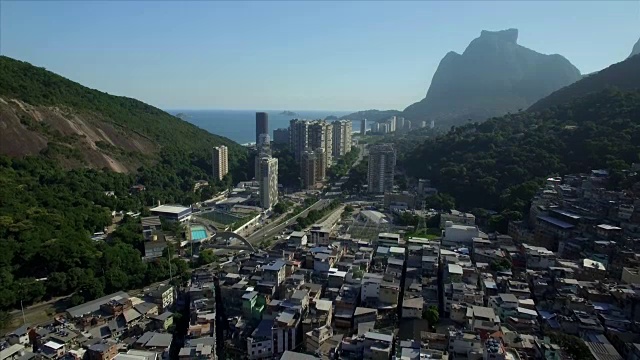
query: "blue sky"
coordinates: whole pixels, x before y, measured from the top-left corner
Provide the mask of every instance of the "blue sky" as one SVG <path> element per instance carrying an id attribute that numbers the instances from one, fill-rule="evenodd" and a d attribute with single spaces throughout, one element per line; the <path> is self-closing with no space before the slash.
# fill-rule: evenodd
<path id="1" fill-rule="evenodd" d="M 328 1 L 242 2 L 201 1 L 187 2 L 155 1 L 77 1 L 61 2 L 49 1 L 1 1 L 0 6 L 0 53 L 41 66 L 88 86 L 114 94 L 133 97 L 162 108 L 345 110 L 403 108 L 424 97 L 440 59 L 449 51 L 462 52 L 468 43 L 479 35 L 482 29 L 497 30 L 514 27 L 519 29 L 519 44 L 543 53 L 560 53 L 586 74 L 625 59 L 640 36 L 640 1 L 533 2 L 511 1 L 486 2 L 474 1 L 352 2 Z"/>

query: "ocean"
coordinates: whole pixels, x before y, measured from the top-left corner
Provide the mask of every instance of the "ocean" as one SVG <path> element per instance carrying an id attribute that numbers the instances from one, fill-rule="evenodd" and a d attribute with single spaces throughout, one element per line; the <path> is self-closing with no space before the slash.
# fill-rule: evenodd
<path id="1" fill-rule="evenodd" d="M 174 109 L 166 111 L 173 115 L 182 114 L 186 115 L 185 120 L 214 134 L 226 137 L 240 144 L 255 143 L 255 115 L 256 111 L 242 110 L 184 110 Z M 306 119 L 323 119 L 329 115 L 333 115 L 339 117 L 349 114 L 349 112 L 333 111 L 294 111 L 298 116 L 283 115 L 281 111 L 267 111 L 269 119 L 269 135 L 273 138 L 273 130 L 279 128 L 288 128 L 290 120 L 295 118 Z M 353 132 L 359 132 L 360 128 L 360 121 L 353 120 Z"/>

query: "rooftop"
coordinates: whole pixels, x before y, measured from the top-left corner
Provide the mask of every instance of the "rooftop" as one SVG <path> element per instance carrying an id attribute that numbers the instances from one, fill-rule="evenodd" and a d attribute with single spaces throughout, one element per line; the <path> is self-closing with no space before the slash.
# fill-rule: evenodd
<path id="1" fill-rule="evenodd" d="M 360 315 L 376 313 L 377 315 L 377 309 L 362 307 L 356 307 L 355 309 L 354 316 L 358 316 Z"/>
<path id="2" fill-rule="evenodd" d="M 452 274 L 456 274 L 461 275 L 463 274 L 463 269 L 460 265 L 456 264 L 448 264 L 448 272 Z"/>
<path id="3" fill-rule="evenodd" d="M 85 303 L 71 308 L 67 309 L 67 313 L 72 317 L 78 317 L 98 311 L 102 305 L 110 301 L 115 300 L 120 300 L 127 299 L 130 297 L 127 293 L 120 291 Z"/>
<path id="4" fill-rule="evenodd" d="M 514 295 L 510 293 L 502 293 L 497 295 L 501 298 L 501 300 L 504 302 L 514 303 L 518 303 L 518 298 Z"/>
<path id="5" fill-rule="evenodd" d="M 170 347 L 172 340 L 172 334 L 164 333 L 154 333 L 150 340 L 144 345 L 147 347 L 162 347 L 166 348 Z"/>
<path id="6" fill-rule="evenodd" d="M 623 230 L 619 227 L 618 227 L 606 224 L 601 224 L 597 225 L 597 227 L 603 230 L 614 230 L 616 231 Z"/>
<path id="7" fill-rule="evenodd" d="M 270 264 L 263 266 L 262 269 L 266 271 L 278 271 L 286 265 L 286 262 L 283 260 L 279 259 Z"/>
<path id="8" fill-rule="evenodd" d="M 44 344 L 44 346 L 55 350 L 62 348 L 65 345 L 57 343 L 53 341 L 48 341 L 48 342 Z"/>
<path id="9" fill-rule="evenodd" d="M 229 205 L 238 204 L 246 201 L 247 199 L 243 197 L 231 197 L 220 201 L 215 204 L 217 205 Z"/>
<path id="10" fill-rule="evenodd" d="M 405 249 L 401 247 L 393 247 L 393 246 L 389 248 L 389 252 L 393 254 L 403 254 L 405 253 Z"/>
<path id="11" fill-rule="evenodd" d="M 310 355 L 307 354 L 290 351 L 286 350 L 280 358 L 280 360 L 313 360 L 320 359 L 320 358 Z"/>
<path id="12" fill-rule="evenodd" d="M 474 317 L 479 317 L 491 320 L 495 320 L 495 313 L 493 309 L 488 307 L 477 306 L 473 306 L 472 310 L 473 310 Z"/>
<path id="13" fill-rule="evenodd" d="M 391 343 L 393 339 L 393 335 L 379 333 L 377 332 L 371 332 L 371 331 L 364 334 L 365 338 L 373 340 L 386 342 Z"/>
<path id="14" fill-rule="evenodd" d="M 361 216 L 365 216 L 368 220 L 377 224 L 382 224 L 387 223 L 386 216 L 382 213 L 377 211 L 371 210 L 364 210 L 360 212 Z"/>
<path id="15" fill-rule="evenodd" d="M 333 302 L 329 300 L 319 299 L 315 301 L 315 308 L 320 311 L 325 311 L 327 312 L 331 310 L 333 303 Z"/>
<path id="16" fill-rule="evenodd" d="M 591 268 L 599 270 L 604 271 L 606 270 L 605 266 L 600 262 L 589 259 L 584 259 L 582 263 L 583 267 L 587 268 Z"/>
<path id="17" fill-rule="evenodd" d="M 378 236 L 378 238 L 393 239 L 400 239 L 400 235 L 395 233 L 379 233 Z"/>
<path id="18" fill-rule="evenodd" d="M 154 208 L 150 209 L 151 212 L 159 212 L 164 213 L 177 214 L 176 215 L 188 210 L 191 210 L 191 208 L 186 207 L 178 205 L 161 205 Z"/>
<path id="19" fill-rule="evenodd" d="M 273 325 L 274 323 L 273 319 L 263 319 L 258 325 L 251 335 L 252 336 L 258 338 L 271 338 L 271 330 L 273 329 Z"/>
<path id="20" fill-rule="evenodd" d="M 541 215 L 537 217 L 538 219 L 546 222 L 558 227 L 565 229 L 570 229 L 574 227 L 573 225 L 558 219 L 549 216 L 545 216 Z"/>
<path id="21" fill-rule="evenodd" d="M 256 291 L 252 291 L 250 292 L 246 292 L 242 297 L 242 299 L 246 300 L 250 300 L 254 298 L 254 297 L 258 295 L 258 292 Z"/>
<path id="22" fill-rule="evenodd" d="M 157 216 L 152 216 L 148 217 L 143 217 L 141 220 L 142 226 L 161 226 L 161 222 L 159 217 Z"/>

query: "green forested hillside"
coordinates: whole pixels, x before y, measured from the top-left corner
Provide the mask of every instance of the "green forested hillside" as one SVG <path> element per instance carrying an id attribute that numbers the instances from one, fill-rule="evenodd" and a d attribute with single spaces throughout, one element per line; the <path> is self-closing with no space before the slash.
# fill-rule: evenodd
<path id="1" fill-rule="evenodd" d="M 155 146 L 154 150 L 128 151 L 121 161 L 133 160 L 150 165 L 169 160 L 187 164 L 202 177 L 210 173 L 211 151 L 212 146 L 225 145 L 229 147 L 229 165 L 236 178 L 247 178 L 246 149 L 231 140 L 210 133 L 163 111 L 134 99 L 106 94 L 86 87 L 39 67 L 0 55 L 0 97 L 7 99 L 15 99 L 35 107 L 39 106 L 60 109 L 69 115 L 66 117 L 77 116 L 87 120 L 86 122 L 97 127 L 103 123 L 111 124 L 120 133 L 140 136 L 151 141 Z M 21 119 L 21 123 L 30 130 L 24 137 L 42 136 L 48 139 L 50 148 L 53 145 L 75 148 L 79 142 L 60 141 L 61 134 L 51 131 L 46 131 L 51 125 L 46 117 L 37 121 L 47 126 L 28 126 L 37 119 Z M 113 146 L 103 141 L 96 145 L 107 152 Z M 7 140 L 4 136 L 10 136 L 11 132 L 7 131 L 0 135 L 0 141 Z M 28 144 L 27 138 L 20 144 Z"/>
<path id="2" fill-rule="evenodd" d="M 554 106 L 566 103 L 574 99 L 609 88 L 627 91 L 633 91 L 640 90 L 640 56 L 633 56 L 624 61 L 612 65 L 607 68 L 586 77 L 572 84 L 562 88 L 533 104 L 528 110 L 539 111 Z"/>
<path id="3" fill-rule="evenodd" d="M 169 261 L 161 259 L 149 264 L 142 262 L 143 245 L 139 219 L 126 219 L 119 225 L 109 243 L 91 240 L 90 235 L 111 224 L 111 210 L 141 211 L 157 202 L 189 204 L 210 197 L 213 192 L 229 186 L 232 181 L 244 180 L 251 176 L 253 166 L 247 166 L 247 150 L 230 140 L 210 133 L 137 100 L 114 96 L 87 88 L 43 69 L 5 57 L 0 58 L 0 191 L 0 329 L 3 321 L 2 311 L 17 307 L 21 301 L 26 305 L 55 296 L 72 294 L 71 303 L 78 303 L 113 291 L 133 288 L 168 278 Z M 211 177 L 211 147 L 222 144 L 229 146 L 231 174 L 221 182 Z M 82 156 L 90 150 L 98 157 L 107 156 L 127 165 L 140 164 L 135 171 L 120 173 L 97 167 L 90 157 Z M 38 143 L 43 149 L 28 149 L 17 156 L 8 143 L 28 147 Z M 196 194 L 193 190 L 194 181 L 205 179 L 211 183 Z M 173 260 L 174 274 L 184 273 L 186 262 Z M 128 194 L 133 184 L 145 184 L 146 192 Z M 97 134 L 112 141 L 95 141 L 95 145 L 86 139 Z M 111 134 L 103 134 L 103 129 L 115 129 Z M 137 144 L 142 141 L 151 142 L 152 146 Z M 106 196 L 106 191 L 114 191 L 116 196 Z M 79 133 L 65 132 L 80 129 Z"/>
<path id="4" fill-rule="evenodd" d="M 455 197 L 457 205 L 465 209 L 482 208 L 504 211 L 506 216 L 518 218 L 539 186 L 541 180 L 552 175 L 588 171 L 595 168 L 623 169 L 640 160 L 640 92 L 625 93 L 611 90 L 607 90 L 540 112 L 522 112 L 488 120 L 481 124 L 476 123 L 454 128 L 448 133 L 426 141 L 404 158 L 404 166 L 411 175 L 423 178 L 429 178 L 438 189 Z"/>

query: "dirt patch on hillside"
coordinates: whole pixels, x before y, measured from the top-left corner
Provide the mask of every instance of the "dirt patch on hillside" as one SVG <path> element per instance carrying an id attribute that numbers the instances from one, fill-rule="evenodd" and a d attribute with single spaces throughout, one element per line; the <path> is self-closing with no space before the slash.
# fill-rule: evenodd
<path id="1" fill-rule="evenodd" d="M 153 156 L 158 150 L 158 146 L 147 138 L 120 126 L 116 127 L 106 118 L 99 114 L 95 114 L 54 107 L 35 107 L 18 100 L 0 98 L 0 153 L 13 156 L 37 155 L 47 148 L 50 142 L 56 142 L 77 150 L 81 155 L 83 165 L 95 168 L 108 168 L 118 172 L 124 172 L 135 171 L 141 164 L 134 159 L 144 156 Z"/>

